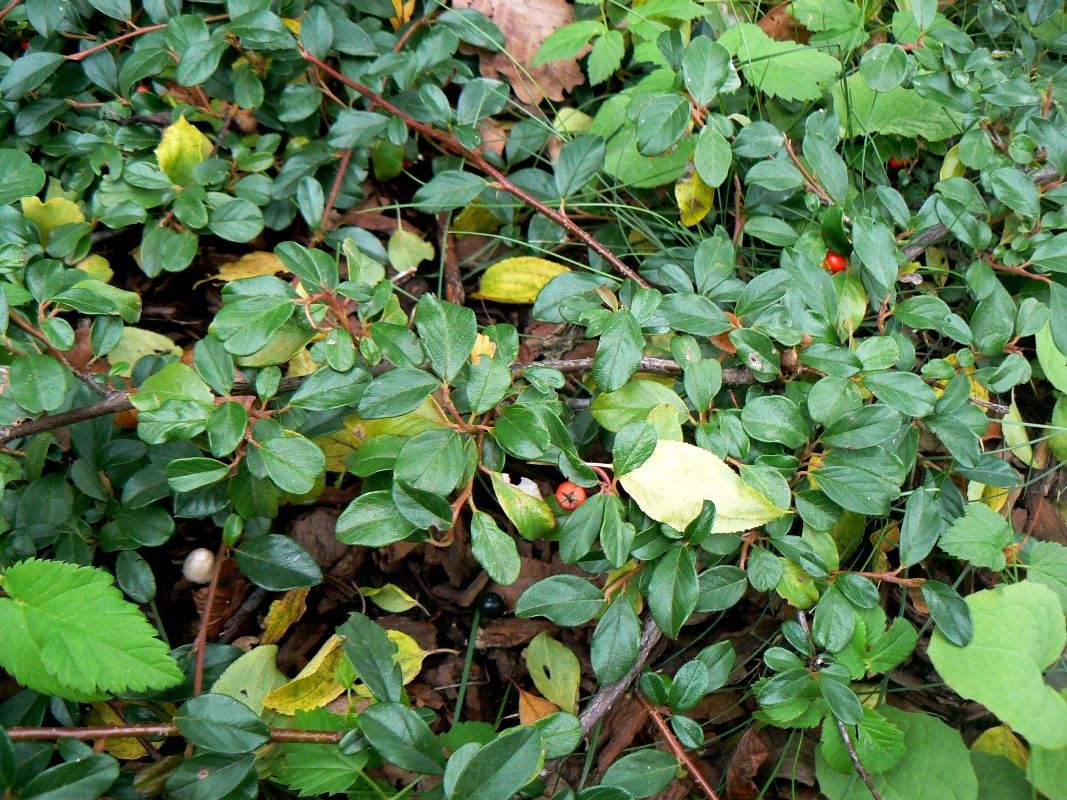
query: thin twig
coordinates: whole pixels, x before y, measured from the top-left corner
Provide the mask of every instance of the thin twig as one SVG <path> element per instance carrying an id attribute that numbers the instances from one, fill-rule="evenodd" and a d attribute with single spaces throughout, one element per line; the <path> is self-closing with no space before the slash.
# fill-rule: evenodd
<path id="1" fill-rule="evenodd" d="M 166 22 L 144 27 L 137 27 L 131 31 L 93 46 L 85 50 L 65 56 L 67 61 L 79 62 L 93 54 L 118 43 L 156 31 L 166 29 L 170 24 Z M 210 23 L 224 20 L 229 18 L 229 14 L 220 14 L 202 18 L 205 23 Z"/>
<path id="2" fill-rule="evenodd" d="M 319 224 L 319 229 L 312 238 L 312 242 L 317 244 L 325 235 L 330 218 L 333 212 L 336 199 L 348 169 L 352 154 L 352 149 L 346 149 L 341 151 L 337 172 L 326 200 Z"/>
<path id="3" fill-rule="evenodd" d="M 95 392 L 105 398 L 110 398 L 113 394 L 95 380 L 93 374 L 77 368 L 71 364 L 65 353 L 53 346 L 44 332 L 16 312 L 9 312 L 9 320 L 21 329 L 32 336 L 44 345 L 52 356 L 68 367 L 79 379 Z"/>
<path id="4" fill-rule="evenodd" d="M 514 374 L 528 368 L 542 367 L 555 369 L 567 373 L 582 373 L 592 370 L 594 358 L 583 358 L 534 361 L 530 362 L 516 362 L 511 368 Z M 672 359 L 653 357 L 645 357 L 640 360 L 637 371 L 654 374 L 679 375 L 683 372 L 682 366 Z M 737 386 L 752 385 L 756 380 L 749 369 L 739 368 L 728 368 L 723 370 L 723 385 Z"/>
<path id="5" fill-rule="evenodd" d="M 221 126 L 217 134 L 210 152 L 209 157 L 213 158 L 218 154 L 224 139 L 229 130 L 229 128 L 235 114 L 237 108 L 236 104 L 229 104 L 223 118 Z"/>
<path id="6" fill-rule="evenodd" d="M 809 190 L 818 196 L 820 200 L 824 205 L 831 206 L 836 205 L 834 201 L 813 172 L 809 172 L 795 152 L 790 139 L 786 137 L 784 145 L 787 154 L 796 167 L 802 174 Z"/>
<path id="7" fill-rule="evenodd" d="M 199 628 L 193 647 L 196 654 L 193 688 L 193 695 L 197 696 L 201 693 L 203 686 L 204 663 L 207 638 L 216 593 L 223 563 L 226 559 L 228 547 L 222 542 L 217 553 Z"/>
<path id="8" fill-rule="evenodd" d="M 586 705 L 579 718 L 583 735 L 587 736 L 596 724 L 602 720 L 619 699 L 632 685 L 637 679 L 656 644 L 660 641 L 663 634 L 650 616 L 644 626 L 637 660 L 624 677 L 615 683 L 601 688 Z"/>
<path id="9" fill-rule="evenodd" d="M 50 741 L 65 738 L 84 740 L 123 738 L 151 738 L 176 737 L 181 735 L 176 724 L 145 724 L 86 727 L 19 727 L 7 728 L 3 731 L 11 741 Z M 343 738 L 345 732 L 281 728 L 271 728 L 270 733 L 270 741 L 285 743 L 336 744 Z"/>
<path id="10" fill-rule="evenodd" d="M 719 800 L 718 795 L 681 744 L 657 708 L 650 703 L 644 696 L 638 693 L 635 698 L 648 714 L 664 738 L 672 753 L 688 772 L 698 787 L 709 800 Z"/>
<path id="11" fill-rule="evenodd" d="M 464 146 L 453 136 L 419 121 L 365 85 L 351 79 L 307 51 L 301 48 L 302 57 L 331 77 L 363 96 L 373 104 L 399 117 L 410 127 L 455 154 L 464 158 L 495 181 L 501 189 L 507 192 L 569 232 L 601 256 L 620 274 L 633 280 L 643 287 L 649 286 L 642 277 L 593 236 L 575 223 L 565 212 L 551 208 L 514 183 L 501 171 L 476 152 Z"/>
<path id="12" fill-rule="evenodd" d="M 10 2 L 0 10 L 0 22 L 15 8 L 23 1 L 21 0 L 10 0 Z"/>
<path id="13" fill-rule="evenodd" d="M 130 410 L 134 407 L 127 394 L 117 393 L 111 397 L 97 403 L 70 410 L 59 414 L 54 414 L 8 426 L 0 427 L 0 445 L 15 440 L 62 428 L 99 417 Z"/>
<path id="14" fill-rule="evenodd" d="M 873 800 L 883 800 L 871 777 L 863 765 L 855 748 L 846 727 L 843 722 L 839 720 L 835 720 L 839 731 L 849 755 L 858 774 L 872 795 Z"/>

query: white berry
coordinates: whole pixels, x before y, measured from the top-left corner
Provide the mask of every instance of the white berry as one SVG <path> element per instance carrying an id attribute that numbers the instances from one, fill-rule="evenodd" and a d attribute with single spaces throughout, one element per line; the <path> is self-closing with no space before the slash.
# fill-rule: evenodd
<path id="1" fill-rule="evenodd" d="M 208 548 L 198 548 L 191 551 L 187 556 L 183 564 L 182 571 L 184 578 L 193 583 L 204 584 L 210 582 L 214 567 L 215 556 Z"/>

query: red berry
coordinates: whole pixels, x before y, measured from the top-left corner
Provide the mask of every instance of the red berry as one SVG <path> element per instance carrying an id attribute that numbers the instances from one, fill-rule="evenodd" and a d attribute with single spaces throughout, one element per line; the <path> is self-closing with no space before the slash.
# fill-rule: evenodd
<path id="1" fill-rule="evenodd" d="M 29 41 L 27 40 L 23 40 L 19 42 L 20 46 L 21 51 L 27 51 L 29 47 Z"/>
<path id="2" fill-rule="evenodd" d="M 888 167 L 891 169 L 898 170 L 903 168 L 907 166 L 909 162 L 905 159 L 892 157 L 888 160 Z"/>
<path id="3" fill-rule="evenodd" d="M 833 252 L 828 252 L 824 260 L 825 267 L 832 273 L 836 274 L 846 269 L 847 265 L 847 260 L 840 254 Z"/>
<path id="4" fill-rule="evenodd" d="M 559 485 L 555 493 L 557 501 L 562 509 L 566 511 L 573 511 L 583 504 L 587 498 L 587 493 L 585 489 L 569 481 L 565 481 Z"/>
<path id="5" fill-rule="evenodd" d="M 136 91 L 138 93 L 147 93 L 151 91 L 150 86 L 146 83 L 142 83 L 137 86 Z"/>

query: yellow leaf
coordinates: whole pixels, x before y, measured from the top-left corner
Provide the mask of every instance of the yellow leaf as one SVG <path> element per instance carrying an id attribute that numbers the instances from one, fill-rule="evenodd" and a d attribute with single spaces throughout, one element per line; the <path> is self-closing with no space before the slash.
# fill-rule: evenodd
<path id="1" fill-rule="evenodd" d="M 126 760 L 134 760 L 139 759 L 147 755 L 145 748 L 134 738 L 111 738 L 105 740 L 105 750 L 116 758 Z M 122 726 L 126 724 L 122 717 L 110 706 L 103 702 L 94 702 L 85 719 L 85 723 L 96 726 Z"/>
<path id="2" fill-rule="evenodd" d="M 470 359 L 472 364 L 478 364 L 483 355 L 487 356 L 491 359 L 495 355 L 497 347 L 495 342 L 491 339 L 483 334 L 479 333 L 476 337 L 475 345 L 471 352 Z"/>
<path id="3" fill-rule="evenodd" d="M 575 108 L 564 107 L 559 109 L 553 122 L 553 129 L 561 135 L 587 133 L 591 128 L 593 120 L 591 116 Z"/>
<path id="4" fill-rule="evenodd" d="M 265 645 L 277 642 L 285 635 L 291 625 L 301 618 L 306 610 L 306 598 L 309 592 L 309 587 L 302 587 L 288 591 L 279 599 L 272 601 L 263 624 L 263 631 L 260 637 L 260 643 Z"/>
<path id="5" fill-rule="evenodd" d="M 699 515 L 705 498 L 715 503 L 717 514 L 712 533 L 730 533 L 744 531 L 761 526 L 788 512 L 774 506 L 766 497 L 750 487 L 719 457 L 704 449 L 684 442 L 659 440 L 651 456 L 640 467 L 619 478 L 622 486 L 644 512 L 654 520 L 665 523 L 681 531 Z"/>
<path id="6" fill-rule="evenodd" d="M 287 715 L 293 715 L 298 710 L 308 710 L 326 705 L 341 694 L 345 689 L 335 678 L 335 674 L 344 654 L 341 648 L 341 639 L 335 635 L 330 637 L 320 650 L 296 677 L 284 685 L 270 692 L 264 697 L 263 706 Z"/>
<path id="7" fill-rule="evenodd" d="M 183 114 L 179 119 L 164 130 L 161 141 L 155 151 L 159 167 L 175 184 L 184 185 L 192 183 L 192 169 L 209 155 L 212 147 L 211 141 L 198 129 L 186 120 Z"/>
<path id="8" fill-rule="evenodd" d="M 226 695 L 242 702 L 258 715 L 262 714 L 264 699 L 270 692 L 283 686 L 288 682 L 288 678 L 277 668 L 276 661 L 278 647 L 274 645 L 262 645 L 252 649 L 232 662 L 212 685 L 211 689 L 213 693 Z"/>
<path id="9" fill-rule="evenodd" d="M 688 227 L 692 227 L 704 219 L 713 207 L 714 195 L 713 189 L 705 184 L 695 170 L 690 177 L 679 180 L 675 186 L 675 195 L 680 214 L 681 223 Z"/>
<path id="10" fill-rule="evenodd" d="M 669 403 L 663 403 L 653 407 L 646 418 L 646 422 L 651 425 L 656 432 L 656 437 L 662 440 L 683 441 L 683 434 L 677 409 Z"/>
<path id="11" fill-rule="evenodd" d="M 85 215 L 76 203 L 64 197 L 54 197 L 44 203 L 37 196 L 29 196 L 21 199 L 22 212 L 26 219 L 34 223 L 40 232 L 40 242 L 43 247 L 47 246 L 50 232 L 63 225 L 86 222 Z"/>
<path id="12" fill-rule="evenodd" d="M 520 725 L 529 725 L 560 710 L 554 703 L 534 693 L 525 691 L 520 688 L 518 707 Z"/>
<path id="13" fill-rule="evenodd" d="M 256 251 L 247 254 L 236 260 L 225 264 L 221 266 L 218 273 L 195 283 L 194 288 L 202 283 L 212 280 L 220 280 L 224 282 L 229 282 L 240 279 L 276 274 L 286 270 L 279 258 L 272 253 L 264 251 Z"/>
<path id="14" fill-rule="evenodd" d="M 401 668 L 403 685 L 407 685 L 418 675 L 422 668 L 422 664 L 425 658 L 432 653 L 439 652 L 456 652 L 448 650 L 423 651 L 414 638 L 400 631 L 391 629 L 386 631 L 387 637 L 397 646 L 397 653 L 394 658 Z M 372 697 L 370 692 L 363 684 L 354 686 L 353 691 L 361 697 Z"/>
<path id="15" fill-rule="evenodd" d="M 1005 757 L 1021 769 L 1026 770 L 1029 754 L 1026 745 L 1005 725 L 1000 725 L 985 730 L 979 735 L 971 746 L 971 750 L 984 752 Z"/>
<path id="16" fill-rule="evenodd" d="M 483 205 L 476 203 L 465 208 L 453 218 L 451 226 L 457 237 L 480 233 L 489 233 L 498 230 L 502 223 L 496 216 Z"/>
<path id="17" fill-rule="evenodd" d="M 492 265 L 483 273 L 479 291 L 471 296 L 475 298 L 505 303 L 525 304 L 533 303 L 541 289 L 553 278 L 562 273 L 570 271 L 568 267 L 542 258 L 522 256 L 503 260 Z"/>
<path id="18" fill-rule="evenodd" d="M 783 573 L 776 587 L 776 592 L 794 607 L 800 609 L 806 609 L 813 605 L 819 599 L 819 591 L 812 577 L 799 565 L 788 559 L 780 559 L 783 565 Z"/>
<path id="19" fill-rule="evenodd" d="M 390 0 L 396 16 L 390 19 L 393 29 L 396 29 L 410 21 L 414 11 L 415 5 L 415 0 Z"/>
<path id="20" fill-rule="evenodd" d="M 92 278 L 101 281 L 105 283 L 109 283 L 114 274 L 107 259 L 99 255 L 91 255 L 76 264 L 77 268 L 85 272 Z"/>
<path id="21" fill-rule="evenodd" d="M 1004 414 L 1001 423 L 1004 440 L 1015 456 L 1028 466 L 1034 466 L 1034 452 L 1027 434 L 1025 421 L 1021 416 L 1013 397 L 1008 412 Z"/>
<path id="22" fill-rule="evenodd" d="M 133 366 L 139 358 L 148 355 L 170 355 L 181 356 L 182 350 L 169 338 L 160 334 L 133 326 L 125 326 L 122 331 L 121 337 L 118 343 L 108 354 L 108 360 L 113 366 L 125 361 L 127 367 L 120 373 L 129 377 Z"/>
<path id="23" fill-rule="evenodd" d="M 282 18 L 282 24 L 292 33 L 297 36 L 299 36 L 301 29 L 301 21 L 293 18 Z"/>
<path id="24" fill-rule="evenodd" d="M 959 177 L 964 175 L 966 169 L 960 160 L 958 154 L 958 144 L 947 151 L 943 159 L 939 174 L 940 180 L 946 180 L 955 177 Z"/>
<path id="25" fill-rule="evenodd" d="M 344 471 L 346 457 L 369 439 L 382 434 L 390 434 L 411 436 L 430 428 L 447 426 L 448 422 L 440 406 L 429 396 L 418 409 L 400 417 L 365 420 L 356 415 L 350 415 L 344 419 L 344 430 L 325 435 L 314 440 L 323 451 L 326 457 L 328 471 L 339 472 Z"/>
<path id="26" fill-rule="evenodd" d="M 389 261 L 396 270 L 401 273 L 416 268 L 418 264 L 433 257 L 435 251 L 433 245 L 427 242 L 415 234 L 398 227 L 390 237 L 387 247 Z"/>
<path id="27" fill-rule="evenodd" d="M 381 587 L 358 587 L 361 594 L 372 601 L 377 606 L 392 613 L 401 613 L 407 611 L 416 606 L 422 608 L 418 601 L 401 588 L 390 582 Z"/>

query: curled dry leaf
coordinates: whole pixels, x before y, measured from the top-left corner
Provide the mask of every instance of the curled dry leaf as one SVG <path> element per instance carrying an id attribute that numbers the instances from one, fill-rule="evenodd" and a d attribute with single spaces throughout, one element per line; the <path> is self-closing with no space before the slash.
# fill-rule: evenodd
<path id="1" fill-rule="evenodd" d="M 504 36 L 506 48 L 504 52 L 483 54 L 480 60 L 480 71 L 483 76 L 489 78 L 503 77 L 512 87 L 516 96 L 521 102 L 537 105 L 546 97 L 557 102 L 585 80 L 576 60 L 588 52 L 586 47 L 574 58 L 555 61 L 535 67 L 531 63 L 538 49 L 547 36 L 557 29 L 575 21 L 573 7 L 564 0 L 452 0 L 453 8 L 472 8 L 482 13 L 495 23 Z"/>

